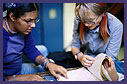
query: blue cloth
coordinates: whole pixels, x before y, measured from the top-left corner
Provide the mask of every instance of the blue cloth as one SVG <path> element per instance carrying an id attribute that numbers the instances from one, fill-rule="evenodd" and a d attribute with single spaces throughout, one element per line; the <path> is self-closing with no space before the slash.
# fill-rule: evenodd
<path id="1" fill-rule="evenodd" d="M 114 60 L 115 65 L 117 72 L 118 72 L 124 75 L 124 62 L 122 62 L 118 60 Z"/>
<path id="2" fill-rule="evenodd" d="M 84 39 L 86 43 L 84 46 L 85 49 L 84 54 L 86 54 L 94 57 L 100 53 L 103 53 L 108 54 L 106 55 L 112 57 L 113 60 L 116 60 L 116 57 L 119 51 L 121 44 L 122 37 L 123 31 L 123 25 L 116 17 L 109 13 L 107 13 L 108 19 L 108 31 L 111 36 L 112 37 L 109 37 L 107 42 L 105 46 L 104 43 L 104 42 L 100 34 L 99 30 L 99 26 L 93 30 L 90 30 L 85 28 L 86 30 L 84 32 Z M 78 31 L 78 21 L 75 17 L 74 24 L 73 37 L 72 44 L 72 48 L 75 47 L 79 48 L 79 49 L 81 48 L 81 44 L 83 44 L 83 43 L 80 39 Z M 85 35 L 85 32 L 87 32 L 87 35 Z"/>
<path id="3" fill-rule="evenodd" d="M 41 54 L 37 49 L 35 46 L 34 41 L 31 35 L 32 34 L 27 35 L 19 34 L 20 33 L 14 34 L 9 34 L 3 27 L 3 74 L 4 78 L 6 76 L 16 75 L 21 74 L 22 58 L 22 54 L 24 51 L 25 56 L 31 60 L 31 61 L 35 63 L 35 60 L 37 56 L 41 55 Z"/>
<path id="4" fill-rule="evenodd" d="M 40 72 L 44 72 L 45 70 L 43 69 L 45 68 L 40 65 L 37 66 L 33 63 L 22 63 L 21 73 L 22 75 L 25 74 L 30 74 Z"/>
<path id="5" fill-rule="evenodd" d="M 22 63 L 21 73 L 22 75 L 25 74 L 30 74 L 40 72 L 44 72 L 45 71 L 44 67 L 43 67 L 40 65 L 37 66 L 33 63 Z M 45 58 L 47 58 L 48 52 L 47 48 L 45 46 L 41 45 L 37 45 L 36 47 L 41 53 Z"/>
<path id="6" fill-rule="evenodd" d="M 36 47 L 46 59 L 47 55 L 48 57 L 48 52 L 47 48 L 43 45 L 36 45 Z"/>
<path id="7" fill-rule="evenodd" d="M 44 79 L 45 77 L 46 81 L 59 81 L 53 76 L 45 76 Z"/>

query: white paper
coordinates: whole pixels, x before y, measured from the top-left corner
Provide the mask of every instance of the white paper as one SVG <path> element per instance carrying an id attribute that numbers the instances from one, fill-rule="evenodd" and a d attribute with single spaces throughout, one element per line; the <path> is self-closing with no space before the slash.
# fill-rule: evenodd
<path id="1" fill-rule="evenodd" d="M 63 76 L 59 75 L 60 79 L 60 81 L 100 81 L 98 79 L 91 74 L 88 70 L 83 67 L 83 68 L 78 69 L 70 71 L 67 72 L 68 79 L 64 78 Z"/>
<path id="2" fill-rule="evenodd" d="M 98 55 L 95 57 L 95 60 L 91 67 L 88 68 L 88 70 L 85 68 L 84 67 L 82 68 L 70 71 L 67 72 L 68 79 L 64 78 L 63 76 L 59 75 L 61 81 L 103 81 L 101 75 L 101 69 L 102 63 L 106 56 L 107 55 L 102 53 Z"/>
<path id="3" fill-rule="evenodd" d="M 91 67 L 88 68 L 90 72 L 91 72 L 97 77 L 102 80 L 101 73 L 101 67 L 102 63 L 106 56 L 107 55 L 102 53 L 98 55 L 95 57 L 95 60 Z"/>

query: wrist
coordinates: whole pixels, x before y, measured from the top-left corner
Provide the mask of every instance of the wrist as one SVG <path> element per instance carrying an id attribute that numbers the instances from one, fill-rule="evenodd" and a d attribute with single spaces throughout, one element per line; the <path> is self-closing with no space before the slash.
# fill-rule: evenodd
<path id="1" fill-rule="evenodd" d="M 50 65 L 55 64 L 55 61 L 51 59 L 49 59 L 49 61 L 46 65 L 46 66 L 48 69 Z"/>
<path id="2" fill-rule="evenodd" d="M 39 65 L 40 65 L 44 67 L 44 68 L 48 68 L 46 67 L 49 61 L 47 58 L 43 57 L 42 57 L 40 58 L 39 59 L 39 63 L 38 61 Z"/>
<path id="3" fill-rule="evenodd" d="M 49 63 L 51 62 L 47 63 L 47 65 L 46 65 L 49 70 L 50 65 L 51 66 L 53 66 L 51 65 L 55 63 Z"/>
<path id="4" fill-rule="evenodd" d="M 78 59 L 78 54 L 82 53 L 80 51 L 78 52 L 74 55 L 76 60 Z"/>
<path id="5" fill-rule="evenodd" d="M 79 51 L 79 53 L 78 51 L 75 55 L 75 59 L 80 61 L 83 56 L 83 53 Z"/>
<path id="6" fill-rule="evenodd" d="M 51 63 L 55 64 L 55 61 L 51 59 L 48 59 L 48 64 L 47 62 L 46 66 Z"/>
<path id="7" fill-rule="evenodd" d="M 42 64 L 45 59 L 45 57 L 41 57 L 39 61 L 39 64 Z"/>
<path id="8" fill-rule="evenodd" d="M 83 57 L 84 56 L 82 52 L 78 54 L 77 57 L 78 60 L 81 61 Z"/>
<path id="9" fill-rule="evenodd" d="M 48 64 L 52 63 L 56 63 L 51 59 L 48 59 L 44 60 L 44 62 L 40 65 L 44 66 L 45 70 L 46 69 L 48 68 Z"/>

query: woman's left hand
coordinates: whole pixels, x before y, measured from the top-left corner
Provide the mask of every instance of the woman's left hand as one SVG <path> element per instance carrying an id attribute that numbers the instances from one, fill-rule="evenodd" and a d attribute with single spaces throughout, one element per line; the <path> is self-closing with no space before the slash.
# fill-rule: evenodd
<path id="1" fill-rule="evenodd" d="M 48 63 L 47 66 L 52 75 L 56 77 L 58 79 L 60 79 L 58 75 L 56 73 L 58 72 L 63 76 L 66 78 L 68 78 L 67 75 L 67 71 L 64 67 L 57 65 L 53 63 Z"/>
<path id="2" fill-rule="evenodd" d="M 117 72 L 115 67 L 114 62 L 113 62 L 111 57 L 109 57 L 109 63 L 107 62 L 104 63 L 104 67 L 107 71 L 109 75 L 112 80 L 113 81 L 117 81 L 118 77 Z"/>

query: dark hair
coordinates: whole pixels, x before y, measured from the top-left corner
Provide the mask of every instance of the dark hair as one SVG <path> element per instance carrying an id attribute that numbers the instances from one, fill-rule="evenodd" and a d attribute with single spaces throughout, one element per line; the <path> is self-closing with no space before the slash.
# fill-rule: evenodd
<path id="1" fill-rule="evenodd" d="M 38 5 L 36 3 L 11 3 L 11 6 L 10 5 L 7 5 L 8 3 L 6 3 L 4 4 L 3 11 L 7 10 L 7 19 L 9 17 L 9 14 L 12 12 L 14 14 L 15 18 L 20 18 L 20 16 L 24 15 L 27 12 L 35 11 L 36 10 L 39 11 L 39 8 Z M 15 5 L 17 5 L 15 6 Z M 10 3 L 9 4 L 10 4 Z"/>

